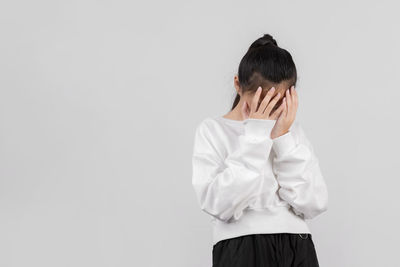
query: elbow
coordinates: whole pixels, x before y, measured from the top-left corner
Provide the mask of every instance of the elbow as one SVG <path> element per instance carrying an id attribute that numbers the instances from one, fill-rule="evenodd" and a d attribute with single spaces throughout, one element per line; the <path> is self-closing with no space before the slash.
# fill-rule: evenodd
<path id="1" fill-rule="evenodd" d="M 229 215 L 228 209 L 226 203 L 221 203 L 221 202 L 218 197 L 210 197 L 210 196 L 209 192 L 202 187 L 194 186 L 194 187 L 196 194 L 196 199 L 201 211 L 220 221 L 227 222 L 233 216 Z"/>
<path id="2" fill-rule="evenodd" d="M 305 219 L 312 219 L 323 213 L 328 210 L 328 195 L 326 190 L 318 194 L 307 192 L 307 194 L 302 194 L 298 191 L 290 190 L 284 190 L 282 187 L 279 191 L 279 195 L 291 205 L 293 210 L 295 214 Z"/>
<path id="3" fill-rule="evenodd" d="M 325 184 L 322 188 L 324 189 L 322 191 L 323 193 L 319 195 L 319 199 L 316 202 L 316 210 L 317 214 L 320 214 L 326 212 L 328 209 L 328 191 L 326 186 Z"/>
<path id="4" fill-rule="evenodd" d="M 202 211 L 216 219 L 222 222 L 226 223 L 230 223 L 236 221 L 237 221 L 241 218 L 243 214 L 243 210 L 229 202 L 223 201 L 222 203 L 218 202 L 218 198 L 213 201 L 203 201 L 200 203 L 200 207 Z"/>
<path id="5" fill-rule="evenodd" d="M 315 200 L 313 204 L 309 206 L 309 207 L 304 213 L 304 219 L 312 219 L 325 212 L 328 210 L 328 196 L 326 193 L 324 196 L 317 200 Z"/>
<path id="6" fill-rule="evenodd" d="M 309 210 L 308 211 L 304 213 L 304 219 L 312 219 L 323 213 L 328 209 L 326 205 L 324 208 Z"/>
<path id="7" fill-rule="evenodd" d="M 220 221 L 226 222 L 229 221 L 232 216 L 229 215 L 227 211 L 226 203 L 221 203 L 218 197 L 214 197 L 207 188 L 207 186 L 203 184 L 196 184 L 194 179 L 192 183 L 195 193 L 197 202 L 199 207 L 200 207 L 201 211 L 207 214 Z"/>
<path id="8" fill-rule="evenodd" d="M 233 189 L 228 190 L 221 186 L 215 187 L 217 186 L 211 187 L 209 183 L 196 183 L 197 180 L 194 179 L 192 183 L 196 196 L 198 204 L 201 210 L 205 213 L 211 216 L 219 221 L 226 223 L 230 223 L 238 220 L 242 217 L 244 209 L 248 206 L 248 202 L 252 199 L 252 195 L 243 191 L 235 194 L 232 193 Z"/>
<path id="9" fill-rule="evenodd" d="M 226 223 L 230 222 L 230 221 L 232 217 L 220 212 L 216 212 L 206 208 L 202 206 L 201 209 L 203 212 L 218 220 Z"/>
<path id="10" fill-rule="evenodd" d="M 225 223 L 229 223 L 238 219 L 242 214 L 243 213 L 235 212 L 232 207 L 227 207 L 227 203 L 220 203 L 220 204 L 215 202 L 201 202 L 200 205 L 200 209 L 205 213 L 220 221 Z M 221 206 L 221 204 L 224 204 L 224 206 Z"/>

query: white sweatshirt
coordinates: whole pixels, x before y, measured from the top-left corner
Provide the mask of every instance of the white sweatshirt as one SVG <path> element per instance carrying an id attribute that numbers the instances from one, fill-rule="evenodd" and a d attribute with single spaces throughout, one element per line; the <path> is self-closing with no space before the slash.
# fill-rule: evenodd
<path id="1" fill-rule="evenodd" d="M 274 139 L 269 138 L 271 131 L 276 121 L 250 118 L 243 121 L 232 120 L 220 116 L 204 118 L 196 127 L 193 150 L 192 167 L 192 184 L 201 210 L 211 216 L 213 239 L 214 245 L 221 240 L 249 234 L 264 233 L 311 233 L 304 219 L 310 219 L 327 210 L 328 198 L 328 190 L 320 169 L 318 160 L 311 145 L 298 121 L 294 120 L 289 132 Z"/>

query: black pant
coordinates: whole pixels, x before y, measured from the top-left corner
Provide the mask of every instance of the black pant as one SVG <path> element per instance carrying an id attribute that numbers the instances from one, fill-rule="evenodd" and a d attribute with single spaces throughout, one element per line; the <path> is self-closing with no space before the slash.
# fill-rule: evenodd
<path id="1" fill-rule="evenodd" d="M 214 245 L 212 253 L 213 259 L 213 267 L 319 267 L 316 250 L 310 233 L 296 234 L 298 233 L 274 233 L 270 234 L 256 234 L 246 235 L 228 239 L 221 240 Z"/>

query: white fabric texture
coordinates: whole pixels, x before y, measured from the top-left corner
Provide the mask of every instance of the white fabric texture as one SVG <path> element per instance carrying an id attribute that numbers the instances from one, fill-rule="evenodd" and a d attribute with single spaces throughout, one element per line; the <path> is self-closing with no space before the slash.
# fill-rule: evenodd
<path id="1" fill-rule="evenodd" d="M 297 233 L 311 233 L 304 220 L 313 218 L 327 210 L 328 200 L 328 190 L 312 145 L 305 135 L 304 130 L 296 119 L 287 133 L 274 139 L 269 137 L 276 120 L 255 119 L 251 118 L 243 121 L 237 121 L 218 116 L 205 118 L 196 127 L 193 149 L 192 166 L 192 183 L 200 209 L 212 217 L 213 229 L 213 242 L 246 234 L 290 232 Z"/>

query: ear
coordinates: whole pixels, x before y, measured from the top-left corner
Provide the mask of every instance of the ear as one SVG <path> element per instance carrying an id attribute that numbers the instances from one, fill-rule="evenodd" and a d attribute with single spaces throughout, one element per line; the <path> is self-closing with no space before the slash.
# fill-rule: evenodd
<path id="1" fill-rule="evenodd" d="M 234 86 L 237 92 L 241 97 L 242 95 L 242 91 L 240 87 L 239 78 L 238 80 L 238 75 L 235 75 L 234 78 Z"/>

